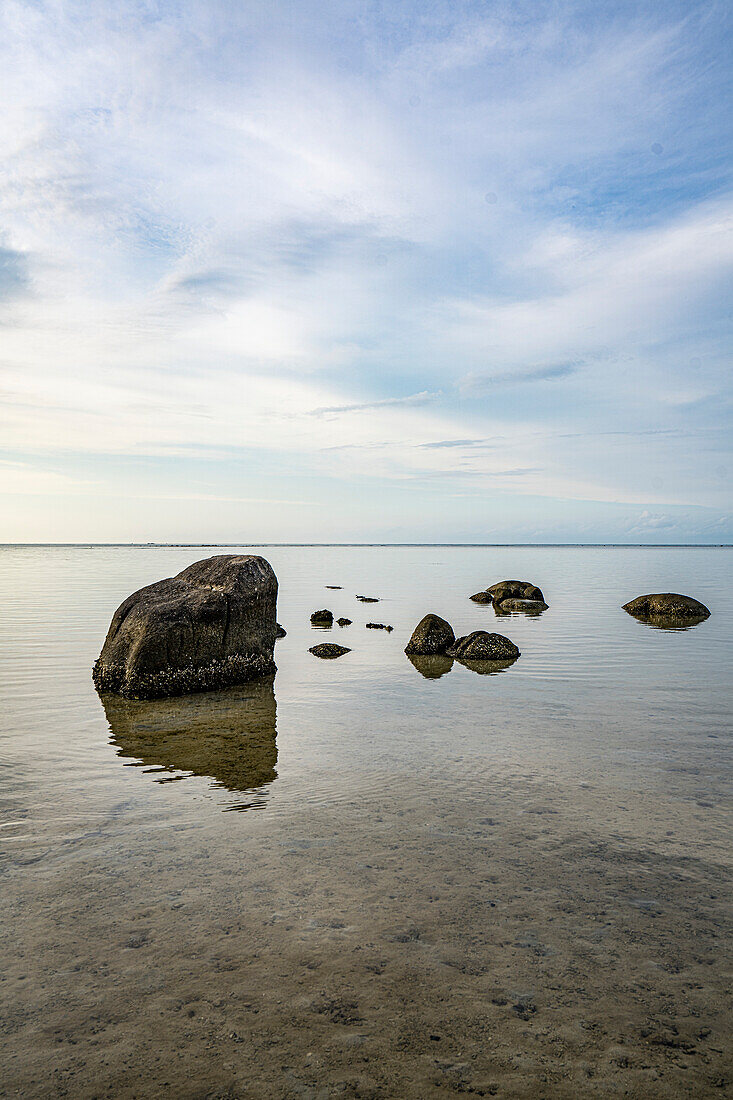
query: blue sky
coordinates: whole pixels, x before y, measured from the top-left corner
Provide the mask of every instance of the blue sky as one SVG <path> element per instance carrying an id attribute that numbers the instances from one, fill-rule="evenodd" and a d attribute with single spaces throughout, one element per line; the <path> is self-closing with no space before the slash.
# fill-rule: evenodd
<path id="1" fill-rule="evenodd" d="M 0 541 L 505 541 L 732 542 L 733 185 L 731 179 L 731 6 L 727 3 L 510 3 L 312 2 L 4 2 L 0 19 Z"/>

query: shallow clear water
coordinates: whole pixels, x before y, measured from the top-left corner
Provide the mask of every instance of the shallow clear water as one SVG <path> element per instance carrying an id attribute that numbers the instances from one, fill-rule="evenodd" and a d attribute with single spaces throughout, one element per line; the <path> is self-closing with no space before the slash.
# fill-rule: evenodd
<path id="1" fill-rule="evenodd" d="M 124 865 L 139 890 L 151 889 L 182 844 L 189 853 L 207 848 L 209 877 L 231 873 L 223 851 L 274 842 L 293 824 L 288 844 L 305 860 L 310 846 L 342 841 L 346 852 L 356 819 L 379 851 L 387 821 L 393 830 L 419 814 L 424 837 L 440 840 L 459 863 L 466 836 L 479 834 L 498 801 L 543 822 L 546 842 L 563 843 L 581 828 L 567 816 L 583 807 L 582 829 L 596 843 L 624 840 L 636 846 L 683 843 L 685 857 L 667 853 L 669 875 L 684 870 L 685 858 L 712 859 L 722 877 L 728 839 L 732 745 L 733 550 L 722 548 L 263 547 L 211 548 L 8 547 L 0 549 L 0 842 L 10 895 L 22 900 L 24 920 L 57 905 L 62 881 L 77 865 L 93 876 Z M 89 678 L 113 611 L 130 592 L 215 552 L 256 552 L 268 557 L 280 580 L 278 618 L 289 633 L 276 646 L 276 681 L 171 703 L 102 705 Z M 441 678 L 425 679 L 402 652 L 415 624 L 429 610 L 448 618 L 458 635 L 483 627 L 510 636 L 523 654 L 513 666 L 495 675 L 479 675 L 457 663 Z M 620 608 L 630 598 L 651 591 L 684 591 L 710 606 L 711 619 L 687 630 L 658 630 L 637 622 Z M 550 609 L 539 617 L 496 616 L 492 608 L 471 603 L 468 595 L 506 577 L 523 577 L 541 586 Z M 330 897 L 336 909 L 370 908 L 343 868 L 330 868 Z M 354 623 L 325 632 L 310 627 L 309 613 L 325 606 Z M 307 647 L 330 638 L 353 649 L 337 661 L 318 661 Z M 210 907 L 191 901 L 202 936 L 212 920 Z M 15 1064 L 29 1096 L 35 1090 L 22 1050 Z M 414 876 L 431 874 L 419 847 L 411 855 Z M 108 903 L 91 887 L 86 912 Z M 370 620 L 391 624 L 393 633 L 364 629 Z M 410 907 L 409 878 L 394 892 Z M 267 1085 L 261 1095 L 290 1095 L 289 1088 Z M 23 1026 L 29 1026 L 39 1002 L 30 999 Z M 379 597 L 379 604 L 361 604 L 356 593 Z M 282 868 L 261 866 L 263 881 Z M 385 872 L 385 891 L 399 881 Z M 658 824 L 638 815 L 645 805 Z"/>

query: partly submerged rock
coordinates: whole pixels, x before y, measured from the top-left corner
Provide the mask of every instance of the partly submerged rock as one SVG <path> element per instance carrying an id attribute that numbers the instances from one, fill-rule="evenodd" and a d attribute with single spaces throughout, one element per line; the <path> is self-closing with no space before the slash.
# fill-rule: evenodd
<path id="1" fill-rule="evenodd" d="M 322 609 L 311 614 L 310 619 L 311 624 L 315 626 L 332 626 L 334 618 L 333 613 L 327 609 Z"/>
<path id="2" fill-rule="evenodd" d="M 707 606 L 691 597 L 676 593 L 656 593 L 640 596 L 623 605 L 623 609 L 636 618 L 655 626 L 668 627 L 688 626 L 704 621 L 711 615 Z"/>
<path id="3" fill-rule="evenodd" d="M 455 636 L 452 628 L 448 622 L 437 615 L 430 613 L 425 615 L 415 629 L 409 642 L 405 649 L 405 654 L 412 655 L 428 656 L 442 654 L 455 643 Z"/>
<path id="4" fill-rule="evenodd" d="M 352 620 L 345 617 L 342 617 L 337 620 L 339 627 L 344 627 L 352 624 Z"/>
<path id="5" fill-rule="evenodd" d="M 495 604 L 494 609 L 498 615 L 514 612 L 523 612 L 529 614 L 538 614 L 548 609 L 548 605 L 543 600 L 538 600 L 508 597 Z"/>
<path id="6" fill-rule="evenodd" d="M 520 656 L 520 652 L 517 646 L 509 639 L 499 634 L 479 630 L 458 639 L 446 652 L 448 656 L 468 661 L 512 661 Z"/>
<path id="7" fill-rule="evenodd" d="M 468 597 L 473 601 L 480 604 L 489 604 L 493 602 L 493 596 L 487 591 L 480 591 Z"/>
<path id="8" fill-rule="evenodd" d="M 323 643 L 310 648 L 309 652 L 320 658 L 327 659 L 334 659 L 352 651 L 349 648 L 341 646 L 335 643 Z"/>
<path id="9" fill-rule="evenodd" d="M 341 590 L 343 586 L 331 585 L 325 585 L 325 588 L 331 590 Z"/>
<path id="10" fill-rule="evenodd" d="M 356 598 L 358 600 L 365 603 L 374 603 L 379 602 L 380 599 L 361 595 L 357 595 Z"/>
<path id="11" fill-rule="evenodd" d="M 174 577 L 159 581 L 131 594 L 115 612 L 102 651 L 93 669 L 93 680 L 99 692 L 111 692 L 132 698 L 153 698 L 216 689 L 240 683 L 275 672 L 273 654 L 276 631 L 277 578 L 266 559 L 253 555 L 220 555 L 196 562 Z"/>
<path id="12" fill-rule="evenodd" d="M 276 708 L 272 674 L 247 684 L 205 694 L 186 695 L 173 699 L 133 700 L 106 693 L 101 696 L 112 738 L 120 756 L 137 760 L 150 770 L 153 781 L 162 783 L 195 775 L 210 777 L 216 785 L 238 793 L 263 787 L 277 779 Z M 246 808 L 246 802 L 237 808 Z"/>
<path id="13" fill-rule="evenodd" d="M 440 654 L 430 655 L 423 655 L 408 653 L 408 659 L 416 670 L 426 679 L 437 679 L 448 673 L 451 669 L 454 663 L 453 659 Z"/>
<path id="14" fill-rule="evenodd" d="M 373 623 L 371 622 L 366 624 L 366 629 L 377 629 L 384 630 L 388 632 L 392 632 L 394 628 L 390 625 L 385 624 L 381 623 Z"/>
<path id="15" fill-rule="evenodd" d="M 278 623 L 276 626 L 276 635 L 275 633 L 276 640 L 287 636 L 286 630 Z"/>
<path id="16" fill-rule="evenodd" d="M 514 580 L 504 580 L 488 587 L 487 591 L 493 598 L 495 606 L 508 598 L 524 599 L 545 602 L 543 594 L 540 588 L 528 581 Z"/>

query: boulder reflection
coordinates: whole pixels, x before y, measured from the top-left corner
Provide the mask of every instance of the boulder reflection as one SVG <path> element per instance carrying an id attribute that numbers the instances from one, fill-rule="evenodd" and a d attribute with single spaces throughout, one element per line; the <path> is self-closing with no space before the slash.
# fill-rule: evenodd
<path id="1" fill-rule="evenodd" d="M 507 659 L 499 661 L 479 660 L 473 660 L 462 658 L 453 658 L 442 655 L 421 656 L 412 654 L 407 654 L 408 659 L 416 670 L 424 677 L 428 679 L 437 679 L 450 672 L 454 664 L 458 664 L 480 675 L 490 675 L 504 672 L 516 663 L 517 658 Z"/>
<path id="2" fill-rule="evenodd" d="M 688 630 L 707 620 L 709 615 L 691 616 L 683 618 L 669 616 L 651 615 L 635 615 L 631 612 L 628 612 L 637 622 L 656 630 L 681 632 Z"/>
<path id="3" fill-rule="evenodd" d="M 165 699 L 129 700 L 116 695 L 104 694 L 102 700 L 114 744 L 120 757 L 130 758 L 126 765 L 150 768 L 155 782 L 168 782 L 195 776 L 209 777 L 215 785 L 237 794 L 248 794 L 248 799 L 229 805 L 226 809 L 246 809 L 262 805 L 266 799 L 268 786 L 277 778 L 276 709 L 273 677 L 266 678 L 217 692 L 208 692 Z"/>
<path id="4" fill-rule="evenodd" d="M 454 662 L 452 658 L 441 655 L 422 655 L 407 654 L 408 659 L 416 670 L 424 677 L 428 679 L 436 679 L 442 677 L 451 670 Z"/>

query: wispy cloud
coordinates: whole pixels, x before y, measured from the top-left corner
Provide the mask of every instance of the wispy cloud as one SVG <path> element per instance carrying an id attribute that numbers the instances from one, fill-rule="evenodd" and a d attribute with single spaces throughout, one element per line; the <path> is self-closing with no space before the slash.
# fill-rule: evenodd
<path id="1" fill-rule="evenodd" d="M 528 497 L 548 502 L 538 523 L 551 533 L 568 500 L 598 503 L 604 513 L 578 506 L 577 521 L 598 534 L 616 506 L 674 516 L 680 531 L 705 530 L 729 513 L 731 456 L 730 295 L 733 288 L 733 188 L 724 84 L 732 39 L 727 8 L 673 2 L 651 9 L 583 1 L 559 7 L 397 2 L 389 10 L 332 3 L 199 0 L 152 9 L 129 0 L 30 5 L 12 0 L 0 10 L 0 68 L 5 96 L 0 125 L 0 441 L 12 465 L 0 467 L 0 481 L 15 503 L 0 513 L 0 539 L 68 520 L 81 537 L 123 537 L 133 511 L 112 501 L 160 491 L 168 505 L 145 513 L 158 540 L 194 522 L 185 497 L 200 474 L 207 502 L 220 504 L 222 528 L 273 503 L 268 524 L 280 507 L 282 534 L 308 537 L 315 532 L 286 526 L 310 522 L 291 502 L 307 498 L 378 531 L 403 523 L 477 526 L 495 498 L 519 529 Z M 44 486 L 68 508 L 19 510 L 24 484 L 30 500 Z M 89 469 L 110 498 L 109 512 L 84 502 Z M 424 515 L 416 511 L 423 488 L 431 501 Z"/>
<path id="2" fill-rule="evenodd" d="M 417 393 L 400 397 L 386 398 L 375 401 L 335 406 L 323 407 L 312 410 L 308 415 L 321 416 L 353 412 L 358 412 L 405 406 L 416 406 L 423 405 L 434 400 L 442 395 L 440 390 L 436 392 L 422 391 Z"/>

